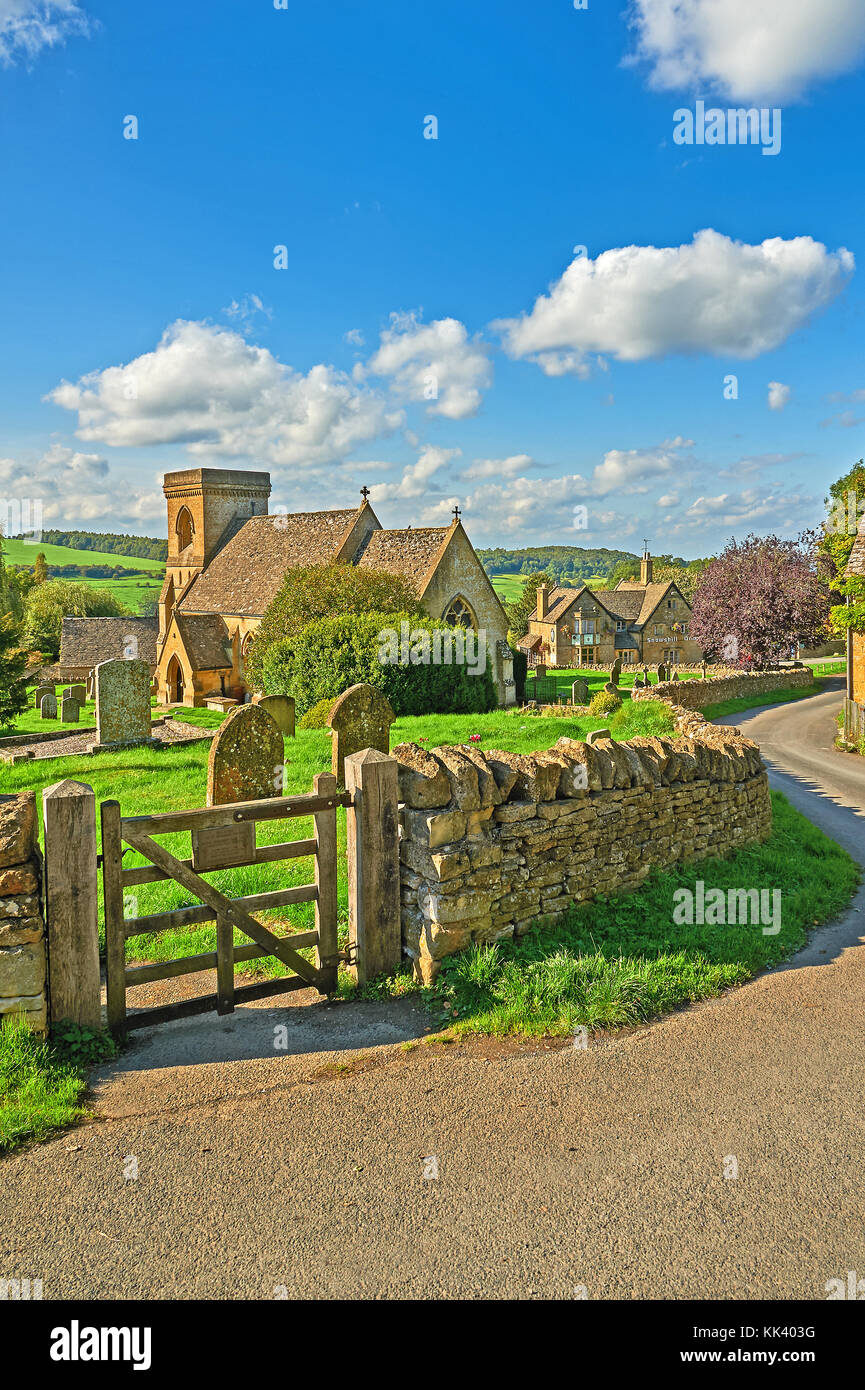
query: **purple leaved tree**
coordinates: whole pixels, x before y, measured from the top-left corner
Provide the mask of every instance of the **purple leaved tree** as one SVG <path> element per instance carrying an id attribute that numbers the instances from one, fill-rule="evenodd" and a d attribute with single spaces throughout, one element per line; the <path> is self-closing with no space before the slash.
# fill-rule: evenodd
<path id="1" fill-rule="evenodd" d="M 784 540 L 774 535 L 763 538 L 750 534 L 741 543 L 731 538 L 723 552 L 704 569 L 694 598 L 690 635 L 700 644 L 708 658 L 745 669 L 766 667 L 782 659 L 789 659 L 797 643 L 813 645 L 819 637 L 828 609 L 828 588 L 819 574 L 815 549 L 817 532 L 804 532 L 795 540 Z"/>

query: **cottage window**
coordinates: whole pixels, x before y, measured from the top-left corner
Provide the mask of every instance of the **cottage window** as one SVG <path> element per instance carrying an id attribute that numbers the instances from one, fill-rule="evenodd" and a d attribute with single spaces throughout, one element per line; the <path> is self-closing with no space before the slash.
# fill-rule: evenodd
<path id="1" fill-rule="evenodd" d="M 625 620 L 617 620 L 615 625 L 616 631 L 625 631 L 627 625 Z"/>

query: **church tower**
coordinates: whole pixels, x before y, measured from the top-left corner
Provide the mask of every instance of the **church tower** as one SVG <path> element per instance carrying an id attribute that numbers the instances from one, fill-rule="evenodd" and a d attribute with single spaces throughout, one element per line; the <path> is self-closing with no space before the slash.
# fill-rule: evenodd
<path id="1" fill-rule="evenodd" d="M 163 491 L 167 502 L 168 552 L 165 579 L 159 601 L 159 643 L 164 640 L 173 611 L 194 577 L 207 566 L 240 524 L 254 516 L 267 514 L 271 486 L 269 473 L 210 468 L 197 468 L 168 473 L 164 476 Z"/>

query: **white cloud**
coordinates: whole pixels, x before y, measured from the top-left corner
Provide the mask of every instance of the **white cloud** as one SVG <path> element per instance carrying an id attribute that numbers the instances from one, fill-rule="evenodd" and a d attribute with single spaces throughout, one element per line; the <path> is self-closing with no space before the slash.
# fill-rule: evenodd
<path id="1" fill-rule="evenodd" d="M 344 340 L 348 343 L 354 346 L 361 347 L 365 346 L 365 339 L 363 333 L 360 329 L 355 328 L 347 331 L 344 335 Z"/>
<path id="2" fill-rule="evenodd" d="M 68 35 L 87 34 L 89 27 L 88 18 L 74 0 L 0 0 L 0 64 L 10 66 L 20 59 L 27 61 L 34 59 L 42 49 L 62 44 Z"/>
<path id="3" fill-rule="evenodd" d="M 607 250 L 593 260 L 579 255 L 527 314 L 494 324 L 504 334 L 504 346 L 511 357 L 536 360 L 549 376 L 567 370 L 584 376 L 589 354 L 606 353 L 621 361 L 639 361 L 674 354 L 708 353 L 749 359 L 779 346 L 815 312 L 835 299 L 855 267 L 854 256 L 843 247 L 834 253 L 810 237 L 771 238 L 756 246 L 738 242 L 707 228 L 697 233 L 691 243 L 677 247 L 631 246 Z"/>
<path id="4" fill-rule="evenodd" d="M 663 508 L 671 508 L 677 506 L 680 500 L 679 496 L 674 493 L 666 494 L 658 498 L 656 505 Z"/>
<path id="5" fill-rule="evenodd" d="M 304 375 L 278 361 L 267 349 L 248 344 L 239 333 L 202 322 L 180 320 L 166 329 L 158 346 L 128 364 L 90 373 L 76 383 L 62 382 L 46 398 L 78 415 L 77 437 L 117 447 L 183 443 L 191 455 L 213 457 L 247 457 L 276 466 L 313 466 L 341 459 L 361 444 L 397 429 L 403 420 L 402 413 L 389 411 L 381 395 L 356 386 L 346 374 L 321 363 Z"/>
<path id="6" fill-rule="evenodd" d="M 453 318 L 441 319 L 425 325 L 412 314 L 391 314 L 391 327 L 382 331 L 379 348 L 367 364 L 366 373 L 390 378 L 393 390 L 406 401 L 429 401 L 428 414 L 459 420 L 476 414 L 482 402 L 482 392 L 492 381 L 492 371 L 485 346 L 476 339 L 470 340 L 465 325 Z"/>
<path id="7" fill-rule="evenodd" d="M 526 454 L 519 454 L 500 459 L 475 459 L 470 466 L 463 471 L 462 477 L 467 480 L 502 477 L 512 477 L 535 465 L 532 457 Z"/>
<path id="8" fill-rule="evenodd" d="M 243 296 L 240 300 L 234 299 L 222 311 L 228 318 L 239 323 L 241 329 L 245 334 L 251 331 L 258 315 L 262 315 L 269 320 L 273 318 L 273 310 L 264 304 L 260 296 L 256 294 L 249 294 Z"/>
<path id="9" fill-rule="evenodd" d="M 865 51 L 865 8 L 860 0 L 632 0 L 630 17 L 637 34 L 637 57 L 651 63 L 650 85 L 658 89 L 697 89 L 702 83 L 737 100 L 790 101 L 800 96 L 811 83 L 854 69 Z"/>
<path id="10" fill-rule="evenodd" d="M 99 455 L 80 452 L 56 442 L 40 457 L 31 461 L 0 458 L 0 500 L 21 502 L 30 498 L 30 517 L 34 515 L 32 503 L 38 500 L 41 505 L 43 527 L 56 529 L 109 522 L 114 526 L 135 526 L 139 523 L 165 517 L 165 504 L 160 485 L 155 481 L 151 489 L 138 489 L 118 471 L 110 473 L 108 462 Z"/>
<path id="11" fill-rule="evenodd" d="M 789 401 L 791 396 L 791 387 L 776 381 L 772 381 L 768 383 L 768 404 L 769 408 L 775 411 L 782 411 Z"/>
<path id="12" fill-rule="evenodd" d="M 756 527 L 765 529 L 774 526 L 787 530 L 794 529 L 812 516 L 818 499 L 797 493 L 784 494 L 771 488 L 751 488 L 736 494 L 698 497 L 685 511 L 684 522 L 698 528 L 723 526 L 737 528 L 739 532 Z M 678 531 L 687 528 L 684 524 L 674 529 Z"/>
<path id="13" fill-rule="evenodd" d="M 422 498 L 427 492 L 430 481 L 436 473 L 453 459 L 461 455 L 459 448 L 443 448 L 435 446 L 427 446 L 421 451 L 417 463 L 406 467 L 399 482 L 378 484 L 374 485 L 370 491 L 373 504 L 392 499 L 406 500 Z"/>

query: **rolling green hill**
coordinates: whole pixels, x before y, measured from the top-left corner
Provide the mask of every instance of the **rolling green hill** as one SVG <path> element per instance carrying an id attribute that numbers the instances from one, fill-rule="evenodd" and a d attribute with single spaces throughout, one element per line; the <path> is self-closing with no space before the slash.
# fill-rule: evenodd
<path id="1" fill-rule="evenodd" d="M 163 561 L 91 550 L 77 549 L 51 544 L 43 544 L 3 538 L 3 550 L 7 564 L 32 567 L 38 554 L 44 552 L 46 563 L 50 566 L 78 565 L 87 566 L 101 564 L 137 570 L 148 570 L 161 577 L 166 569 Z"/>

